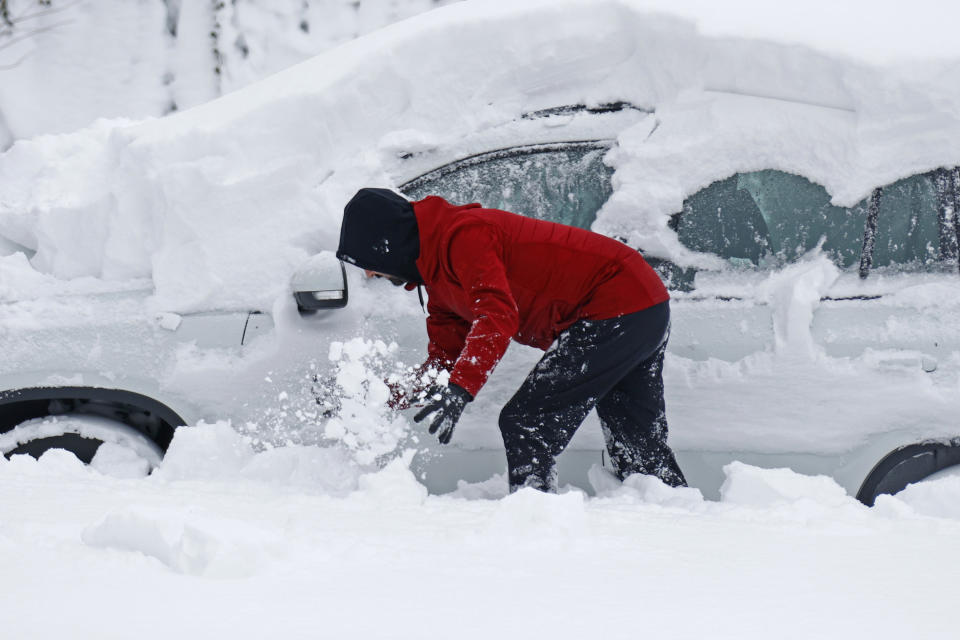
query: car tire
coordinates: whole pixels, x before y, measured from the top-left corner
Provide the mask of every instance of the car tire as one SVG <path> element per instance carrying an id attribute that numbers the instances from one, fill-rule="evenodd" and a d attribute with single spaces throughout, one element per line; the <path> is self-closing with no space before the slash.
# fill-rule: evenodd
<path id="1" fill-rule="evenodd" d="M 163 453 L 157 444 L 144 434 L 125 424 L 105 417 L 79 414 L 65 414 L 28 420 L 0 435 L 0 453 L 9 458 L 18 455 L 29 455 L 37 459 L 51 449 L 63 449 L 73 454 L 82 462 L 108 475 L 127 477 L 145 476 L 160 464 Z"/>
<path id="2" fill-rule="evenodd" d="M 896 494 L 907 486 L 930 478 L 942 471 L 960 464 L 960 438 L 949 440 L 926 441 L 905 446 L 891 452 L 876 465 L 864 481 L 856 497 L 861 502 L 868 506 L 873 506 L 876 497 L 881 494 Z"/>

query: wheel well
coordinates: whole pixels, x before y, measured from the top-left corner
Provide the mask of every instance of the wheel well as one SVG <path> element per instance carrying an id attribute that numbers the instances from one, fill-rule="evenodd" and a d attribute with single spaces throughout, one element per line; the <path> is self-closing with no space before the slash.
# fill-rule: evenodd
<path id="1" fill-rule="evenodd" d="M 94 415 L 115 420 L 138 430 L 156 443 L 165 452 L 172 439 L 175 428 L 186 423 L 179 415 L 167 406 L 147 396 L 129 391 L 101 388 L 71 387 L 37 387 L 4 391 L 0 392 L 0 433 L 6 432 L 28 420 L 50 416 L 70 414 Z"/>
<path id="2" fill-rule="evenodd" d="M 960 438 L 946 440 L 932 440 L 904 446 L 895 450 L 880 460 L 864 481 L 856 497 L 860 501 L 868 506 L 873 506 L 876 497 L 881 494 L 894 494 L 905 488 L 908 484 L 920 481 L 936 472 L 960 463 Z"/>

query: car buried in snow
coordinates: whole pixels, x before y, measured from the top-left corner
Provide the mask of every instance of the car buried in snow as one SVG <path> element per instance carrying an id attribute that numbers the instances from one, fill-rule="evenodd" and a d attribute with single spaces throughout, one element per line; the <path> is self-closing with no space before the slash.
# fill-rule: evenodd
<path id="1" fill-rule="evenodd" d="M 359 186 L 393 186 L 414 200 L 431 194 L 604 232 L 641 251 L 667 282 L 672 298 L 672 330 L 665 369 L 670 442 L 690 483 L 711 498 L 722 492 L 723 466 L 734 461 L 830 476 L 865 504 L 960 463 L 960 272 L 958 266 L 960 156 L 936 141 L 956 134 L 952 119 L 923 118 L 899 104 L 871 116 L 870 69 L 787 46 L 707 38 L 678 28 L 675 22 L 638 13 L 620 25 L 602 10 L 582 14 L 582 26 L 544 7 L 540 21 L 562 20 L 560 40 L 594 32 L 600 19 L 611 37 L 575 41 L 577 54 L 561 55 L 522 28 L 529 15 L 499 16 L 507 39 L 516 27 L 517 56 L 506 60 L 500 44 L 486 42 L 467 8 L 409 21 L 405 29 L 369 36 L 350 50 L 342 80 L 297 95 L 268 98 L 277 87 L 301 87 L 307 66 L 248 89 L 132 134 L 124 172 L 137 161 L 146 167 L 129 182 L 153 185 L 172 220 L 182 185 L 201 183 L 209 210 L 248 206 L 241 189 L 279 179 L 305 201 L 328 212 L 320 223 L 294 215 L 292 225 L 315 225 L 290 237 L 317 255 L 294 272 L 284 298 L 256 311 L 215 295 L 168 309 L 171 270 L 162 252 L 150 277 L 116 284 L 94 277 L 78 288 L 44 273 L 43 225 L 0 228 L 6 272 L 37 280 L 30 296 L 20 287 L 0 302 L 0 451 L 8 456 L 65 447 L 86 462 L 131 451 L 148 468 L 157 464 L 178 426 L 219 419 L 268 445 L 325 443 L 332 433 L 324 422 L 340 409 L 328 383 L 329 353 L 360 332 L 397 348 L 380 350 L 413 365 L 424 350 L 423 320 L 416 299 L 343 268 L 332 255 L 340 204 Z M 540 354 L 515 344 L 465 414 L 452 445 L 443 448 L 421 436 L 414 464 L 430 491 L 441 493 L 505 470 L 495 417 Z M 462 20 L 457 37 L 471 41 L 476 65 L 460 64 L 459 73 L 487 78 L 487 56 L 504 65 L 477 93 L 456 94 L 457 104 L 395 100 L 357 104 L 360 66 L 374 79 L 398 73 L 392 55 L 423 61 L 423 34 L 446 39 L 447 20 Z M 607 464 L 596 418 L 591 415 L 560 460 L 560 481 L 590 490 L 590 468 Z M 407 65 L 397 91 L 416 86 L 423 96 L 449 89 L 443 59 Z M 232 177 L 217 173 L 256 143 L 272 156 Z M 233 247 L 270 267 L 267 237 L 240 236 Z M 690 65 L 681 57 L 693 49 L 736 67 Z M 226 222 L 207 236 L 189 226 L 195 243 L 221 243 Z M 650 41 L 649 57 L 625 55 L 621 44 Z M 298 134 L 323 116 L 338 126 Z M 203 144 L 175 146 L 203 130 Z M 899 113 L 887 129 L 869 126 Z M 770 60 L 791 60 L 790 75 Z M 857 159 L 869 144 L 876 161 Z M 311 136 L 337 142 L 318 146 Z M 843 85 L 848 75 L 867 80 Z"/>
<path id="2" fill-rule="evenodd" d="M 692 485 L 715 497 L 723 480 L 722 466 L 734 460 L 831 476 L 865 504 L 960 462 L 950 405 L 938 404 L 957 382 L 960 325 L 957 212 L 960 208 L 960 169 L 948 166 L 873 187 L 870 196 L 850 207 L 834 206 L 825 188 L 800 175 L 769 169 L 736 173 L 690 194 L 667 224 L 685 250 L 719 259 L 696 266 L 682 266 L 642 250 L 667 283 L 672 296 L 673 319 L 666 375 L 668 410 L 674 435 L 688 427 L 687 419 L 709 417 L 710 424 L 698 427 L 698 438 L 672 436 L 678 458 Z M 591 138 L 577 133 L 576 119 L 592 120 L 593 134 L 601 130 L 596 121 L 607 119 L 613 129 L 654 114 L 628 103 L 573 105 L 523 115 L 526 121 L 564 117 L 566 124 L 551 124 L 549 141 L 531 134 L 521 145 L 473 152 L 401 182 L 401 190 L 413 199 L 436 193 L 456 202 L 475 202 L 588 229 L 613 191 L 613 170 L 602 162 L 605 153 L 616 146 L 615 136 Z M 576 439 L 564 456 L 567 478 L 586 486 L 588 468 L 603 457 L 601 440 Z M 703 446 L 704 441 L 723 441 L 732 429 L 751 446 L 741 450 Z M 445 456 L 454 475 L 470 465 Z M 511 380 L 522 379 L 526 360 Z"/>

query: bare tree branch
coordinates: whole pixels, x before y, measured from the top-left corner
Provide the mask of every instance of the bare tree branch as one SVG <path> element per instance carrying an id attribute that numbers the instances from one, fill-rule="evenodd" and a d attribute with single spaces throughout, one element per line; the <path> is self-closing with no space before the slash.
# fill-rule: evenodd
<path id="1" fill-rule="evenodd" d="M 29 13 L 25 12 L 15 16 L 10 14 L 8 0 L 0 0 L 0 22 L 3 26 L 0 30 L 0 51 L 16 45 L 39 34 L 56 29 L 72 23 L 72 20 L 65 20 L 26 31 L 22 31 L 21 24 L 30 20 L 41 18 L 61 13 L 84 3 L 84 0 L 73 0 L 54 8 L 50 0 L 39 0 L 38 4 L 44 8 Z M 0 65 L 0 71 L 13 69 L 23 62 L 29 54 L 28 52 L 11 64 Z"/>
<path id="2" fill-rule="evenodd" d="M 33 19 L 44 17 L 67 11 L 79 5 L 84 4 L 84 0 L 74 0 L 58 7 L 54 7 L 48 2 L 40 2 L 40 5 L 47 8 L 32 13 L 28 13 L 15 16 L 10 15 L 7 0 L 0 0 L 0 19 L 6 26 L 0 30 L 0 37 L 4 37 L 14 33 L 14 27 Z"/>
<path id="3" fill-rule="evenodd" d="M 10 47 L 18 43 L 28 39 L 38 34 L 53 30 L 71 23 L 74 21 L 64 21 L 29 31 L 12 38 L 0 44 L 0 51 Z"/>
<path id="4" fill-rule="evenodd" d="M 29 57 L 32 52 L 27 52 L 18 59 L 12 63 L 4 65 L 0 65 L 0 71 L 4 71 L 11 70 L 19 66 L 23 61 Z"/>
<path id="5" fill-rule="evenodd" d="M 29 20 L 64 12 L 69 10 L 84 3 L 84 0 L 73 0 L 58 7 L 54 7 L 49 3 L 40 2 L 40 6 L 47 7 L 33 13 L 27 13 L 20 15 L 11 17 L 11 21 L 10 26 L 22 23 Z M 6 3 L 7 0 L 0 0 L 0 3 Z"/>

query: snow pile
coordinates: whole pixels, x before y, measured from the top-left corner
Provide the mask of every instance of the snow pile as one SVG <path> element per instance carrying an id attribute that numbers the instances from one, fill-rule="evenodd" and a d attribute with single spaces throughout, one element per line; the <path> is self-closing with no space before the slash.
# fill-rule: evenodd
<path id="1" fill-rule="evenodd" d="M 758 288 L 758 298 L 769 302 L 774 310 L 773 323 L 775 348 L 778 352 L 795 357 L 808 357 L 819 352 L 811 331 L 815 312 L 822 299 L 840 275 L 840 269 L 818 249 L 802 258 L 796 263 L 770 275 Z"/>
<path id="2" fill-rule="evenodd" d="M 608 489 L 595 499 L 574 490 L 551 496 L 527 489 L 497 500 L 427 495 L 401 458 L 376 474 L 360 475 L 348 493 L 302 484 L 279 465 L 260 477 L 235 473 L 263 454 L 224 454 L 193 478 L 171 473 L 187 463 L 185 441 L 197 446 L 198 433 L 213 441 L 226 436 L 225 426 L 201 425 L 179 431 L 162 471 L 139 481 L 105 477 L 62 452 L 50 451 L 37 461 L 24 456 L 0 460 L 0 482 L 9 489 L 0 523 L 1 582 L 19 615 L 6 618 L 4 632 L 12 637 L 110 637 L 135 633 L 142 638 L 163 638 L 209 631 L 243 638 L 279 634 L 287 638 L 338 636 L 418 638 L 447 637 L 488 638 L 503 632 L 504 619 L 520 635 L 634 637 L 640 624 L 645 634 L 668 637 L 768 638 L 773 627 L 789 638 L 901 637 L 910 631 L 931 639 L 952 638 L 954 552 L 960 521 L 949 506 L 922 514 L 904 498 L 917 486 L 868 510 L 826 479 L 738 464 L 728 467 L 724 498 L 719 502 L 704 501 L 694 490 L 668 488 L 651 478 L 635 477 L 620 485 L 607 476 Z M 895 594 L 896 606 L 876 607 L 877 593 Z M 150 616 L 157 600 L 180 616 Z M 958 486 L 939 485 L 938 493 L 956 503 Z M 55 599 L 63 616 L 41 615 Z M 937 564 L 915 562 L 918 547 Z M 437 585 L 445 585 L 451 597 L 437 595 Z"/>
<path id="3" fill-rule="evenodd" d="M 67 481 L 90 477 L 91 473 L 98 473 L 89 466 L 84 464 L 72 453 L 62 449 L 49 449 L 37 460 L 27 455 L 12 455 L 9 460 L 4 456 L 0 456 L 0 468 L 11 477 L 31 478 L 50 477 L 60 481 Z"/>
<path id="4" fill-rule="evenodd" d="M 701 507 L 705 499 L 698 489 L 690 487 L 670 487 L 654 476 L 631 475 L 622 482 L 606 470 L 594 465 L 589 472 L 589 480 L 598 497 L 632 501 L 663 506 L 684 508 L 693 510 Z"/>
<path id="5" fill-rule="evenodd" d="M 543 500 L 543 494 L 535 490 L 527 488 L 509 495 L 498 501 L 489 522 L 482 533 L 485 537 L 496 539 L 528 538 L 532 534 L 541 538 L 544 544 L 552 546 L 559 552 L 567 541 L 587 534 L 587 501 L 582 492 L 574 491 L 562 492 L 548 500 Z"/>
<path id="6" fill-rule="evenodd" d="M 426 487 L 419 482 L 410 470 L 410 465 L 413 455 L 413 451 L 406 451 L 404 455 L 393 460 L 385 465 L 381 470 L 363 475 L 358 479 L 359 499 L 381 505 L 386 508 L 393 508 L 413 505 L 418 506 L 426 502 L 428 494 Z"/>
<path id="7" fill-rule="evenodd" d="M 92 548 L 137 553 L 157 560 L 172 571 L 180 574 L 225 579 L 234 579 L 254 576 L 263 561 L 259 558 L 266 552 L 281 548 L 284 540 L 272 532 L 259 532 L 248 524 L 226 519 L 205 519 L 199 524 L 196 516 L 186 518 L 176 510 L 147 510 L 135 508 L 127 508 L 111 512 L 81 532 L 81 541 Z"/>
<path id="8" fill-rule="evenodd" d="M 886 496 L 879 496 L 876 503 L 881 509 L 892 510 L 903 513 L 902 505 L 906 505 L 913 513 L 925 516 L 960 519 L 960 505 L 956 498 L 960 489 L 960 475 L 957 468 L 953 467 L 940 472 L 918 484 L 910 485 L 894 497 Z"/>
<path id="9" fill-rule="evenodd" d="M 135 478 L 145 476 L 160 463 L 162 453 L 155 443 L 134 429 L 117 424 L 112 420 L 90 415 L 61 415 L 25 421 L 0 435 L 0 455 L 9 455 L 21 445 L 32 441 L 69 435 L 74 435 L 103 442 L 89 463 L 100 472 L 119 477 Z"/>
<path id="10" fill-rule="evenodd" d="M 726 479 L 720 490 L 721 501 L 735 504 L 765 507 L 783 504 L 795 504 L 801 501 L 805 501 L 823 506 L 838 507 L 851 504 L 850 496 L 828 476 L 802 476 L 788 469 L 761 469 L 736 462 L 724 468 Z"/>
<path id="11" fill-rule="evenodd" d="M 226 422 L 211 424 L 201 423 L 194 427 L 182 427 L 178 429 L 158 471 L 153 475 L 156 479 L 166 481 L 235 481 L 239 480 L 277 483 L 306 491 L 320 491 L 334 495 L 344 495 L 355 489 L 361 472 L 354 460 L 340 447 L 308 447 L 296 445 L 263 451 L 255 452 L 248 439 L 240 435 Z"/>

